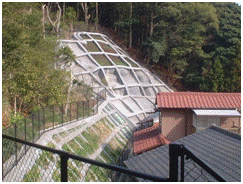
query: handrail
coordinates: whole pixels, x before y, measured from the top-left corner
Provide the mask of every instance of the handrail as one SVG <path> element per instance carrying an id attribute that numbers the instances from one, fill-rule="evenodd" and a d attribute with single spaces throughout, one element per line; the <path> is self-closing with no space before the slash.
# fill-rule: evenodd
<path id="1" fill-rule="evenodd" d="M 182 149 L 182 153 L 185 155 L 186 155 L 191 159 L 194 161 L 201 167 L 206 171 L 211 174 L 211 176 L 215 178 L 217 180 L 221 182 L 225 182 L 227 181 L 216 172 L 201 160 L 185 146 L 184 145 L 180 145 Z"/>
<path id="2" fill-rule="evenodd" d="M 37 144 L 19 139 L 6 135 L 3 134 L 2 137 L 3 138 L 11 140 L 17 142 L 27 145 L 44 150 L 49 151 L 53 153 L 59 154 L 61 158 L 61 165 L 67 165 L 66 163 L 62 163 L 62 161 L 67 162 L 68 158 L 76 159 L 77 160 L 91 164 L 98 166 L 115 171 L 134 176 L 149 180 L 154 181 L 161 182 L 165 182 L 169 181 L 168 178 L 163 178 L 156 176 L 146 174 L 138 172 L 125 168 L 111 164 L 109 164 L 101 162 L 87 158 L 72 154 L 68 153 L 68 152 L 51 148 Z M 61 176 L 62 181 L 67 181 L 67 178 L 62 176 L 66 176 L 67 170 L 67 168 L 65 167 L 61 167 L 61 172 L 62 178 Z"/>

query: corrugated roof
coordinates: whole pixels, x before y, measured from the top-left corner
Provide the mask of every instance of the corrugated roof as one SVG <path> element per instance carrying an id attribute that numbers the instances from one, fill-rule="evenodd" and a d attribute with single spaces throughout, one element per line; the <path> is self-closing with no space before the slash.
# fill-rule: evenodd
<path id="1" fill-rule="evenodd" d="M 156 99 L 156 104 L 158 108 L 240 108 L 241 106 L 241 93 L 214 93 L 194 92 L 161 92 L 157 94 Z"/>
<path id="2" fill-rule="evenodd" d="M 205 130 L 188 136 L 174 142 L 174 143 L 179 144 L 183 144 L 194 154 L 206 164 L 209 166 L 222 177 L 226 180 L 232 182 L 237 181 L 241 181 L 241 136 L 222 129 L 217 127 L 212 127 Z M 169 177 L 169 145 L 164 145 L 152 150 L 146 152 L 137 156 L 131 158 L 124 162 L 129 169 L 130 169 L 149 174 L 153 174 L 162 177 Z M 207 177 L 211 181 L 215 180 L 207 174 L 201 174 L 200 170 L 194 169 L 191 172 L 190 169 L 194 166 L 192 162 L 186 161 L 185 168 L 185 181 L 189 182 L 198 177 L 197 181 L 207 181 Z M 190 175 L 186 174 L 188 170 Z"/>

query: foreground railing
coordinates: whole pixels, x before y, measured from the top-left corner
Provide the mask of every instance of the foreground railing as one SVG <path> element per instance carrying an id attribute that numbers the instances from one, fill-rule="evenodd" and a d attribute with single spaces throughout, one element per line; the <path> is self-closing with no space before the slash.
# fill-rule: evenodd
<path id="1" fill-rule="evenodd" d="M 21 164 L 25 164 L 22 167 L 19 162 L 14 171 L 14 169 L 8 174 L 8 178 L 4 178 L 5 181 L 35 181 L 33 182 L 44 181 L 108 181 L 136 181 L 135 177 L 144 178 L 142 179 L 153 181 L 168 181 L 168 178 L 163 178 L 155 176 L 145 174 L 130 170 L 126 168 L 115 165 L 107 164 L 103 162 L 86 158 L 63 151 L 40 145 L 5 135 L 3 135 L 3 139 L 19 143 L 31 147 L 31 148 Z M 4 171 L 4 165 L 3 168 Z"/>
<path id="2" fill-rule="evenodd" d="M 214 171 L 197 157 L 183 145 L 171 144 L 169 146 L 169 174 L 168 178 L 159 177 L 146 174 L 131 170 L 120 166 L 108 164 L 101 161 L 99 158 L 95 160 L 76 155 L 60 150 L 54 149 L 53 145 L 49 145 L 49 147 L 44 146 L 5 135 L 3 135 L 3 152 L 6 151 L 6 146 L 11 142 L 18 144 L 23 148 L 28 147 L 28 151 L 8 174 L 2 177 L 4 181 L 20 181 L 33 182 L 44 181 L 48 182 L 53 181 L 73 181 L 77 182 L 86 181 L 102 181 L 100 182 L 109 181 L 136 181 L 140 178 L 146 181 L 159 181 L 163 182 L 168 181 L 172 182 L 177 181 L 225 181 L 219 174 Z M 10 158 L 7 162 L 3 163 L 3 174 L 8 168 L 8 164 L 12 162 Z"/>
<path id="3" fill-rule="evenodd" d="M 182 182 L 186 181 L 189 182 L 197 182 L 195 181 L 202 182 L 225 181 L 227 181 L 223 178 L 216 172 L 201 160 L 192 153 L 188 148 L 183 145 L 175 144 L 170 144 L 169 147 L 169 156 L 170 162 L 169 175 L 170 181 L 175 182 L 179 181 Z"/>

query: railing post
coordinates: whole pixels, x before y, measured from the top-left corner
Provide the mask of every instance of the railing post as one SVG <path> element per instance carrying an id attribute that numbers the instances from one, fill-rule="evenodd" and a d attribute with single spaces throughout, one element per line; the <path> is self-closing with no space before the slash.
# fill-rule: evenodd
<path id="1" fill-rule="evenodd" d="M 68 174 L 67 170 L 68 164 L 67 166 L 68 156 L 64 154 L 62 154 L 60 155 L 61 159 L 61 182 L 67 182 L 68 180 Z"/>
<path id="2" fill-rule="evenodd" d="M 181 156 L 181 177 L 180 180 L 181 178 L 180 182 L 184 182 L 184 153 L 182 153 Z"/>
<path id="3" fill-rule="evenodd" d="M 15 161 L 15 165 L 17 165 L 17 142 L 15 140 L 15 157 L 16 155 Z M 15 138 L 17 138 L 17 128 L 16 124 L 14 124 L 15 132 Z"/>
<path id="4" fill-rule="evenodd" d="M 180 145 L 176 144 L 169 144 L 169 181 L 172 182 L 178 182 L 178 160 Z"/>

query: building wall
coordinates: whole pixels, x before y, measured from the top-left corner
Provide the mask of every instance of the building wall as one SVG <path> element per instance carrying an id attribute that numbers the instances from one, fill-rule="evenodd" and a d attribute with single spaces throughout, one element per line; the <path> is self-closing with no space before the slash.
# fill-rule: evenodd
<path id="1" fill-rule="evenodd" d="M 227 130 L 233 131 L 237 133 L 240 133 L 240 129 L 239 129 L 241 126 L 241 118 L 239 117 L 220 117 L 220 127 L 221 127 Z"/>
<path id="2" fill-rule="evenodd" d="M 195 133 L 196 131 L 195 126 L 194 128 L 193 123 L 193 111 L 190 109 L 163 109 L 161 112 L 161 116 L 160 121 L 162 122 L 161 125 L 162 133 L 168 140 L 172 141 L 172 142 L 191 134 Z M 198 120 L 203 119 L 208 120 L 208 122 L 205 122 L 205 127 L 203 128 L 208 128 L 213 125 L 210 123 L 213 123 L 227 130 L 231 130 L 237 133 L 241 132 L 239 128 L 232 128 L 234 124 L 234 126 L 241 127 L 240 121 L 240 117 L 212 117 L 206 116 L 204 117 L 199 117 Z M 215 123 L 216 119 L 218 123 Z"/>
<path id="3" fill-rule="evenodd" d="M 161 113 L 162 119 L 161 117 L 162 123 L 161 127 L 162 129 L 162 134 L 169 140 L 173 142 L 174 141 L 186 136 L 186 118 L 185 109 L 163 109 Z"/>

